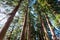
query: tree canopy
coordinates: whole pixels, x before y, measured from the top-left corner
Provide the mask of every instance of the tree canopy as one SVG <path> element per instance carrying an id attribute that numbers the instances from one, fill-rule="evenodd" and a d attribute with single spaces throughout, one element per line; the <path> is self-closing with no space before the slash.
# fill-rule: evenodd
<path id="1" fill-rule="evenodd" d="M 0 40 L 60 40 L 60 1 L 58 0 L 0 0 Z"/>

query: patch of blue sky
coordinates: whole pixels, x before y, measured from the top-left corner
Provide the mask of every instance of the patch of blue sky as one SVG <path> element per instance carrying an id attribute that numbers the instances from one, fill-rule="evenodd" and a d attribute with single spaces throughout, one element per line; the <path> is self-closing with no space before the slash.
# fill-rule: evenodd
<path id="1" fill-rule="evenodd" d="M 59 1 L 60 1 L 60 0 L 57 0 Z"/>
<path id="2" fill-rule="evenodd" d="M 31 7 L 35 4 L 36 0 L 29 0 L 29 7 Z"/>

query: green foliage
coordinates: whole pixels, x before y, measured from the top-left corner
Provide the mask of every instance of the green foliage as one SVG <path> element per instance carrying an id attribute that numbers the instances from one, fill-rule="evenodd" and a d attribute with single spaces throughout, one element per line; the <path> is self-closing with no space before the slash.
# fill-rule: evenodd
<path id="1" fill-rule="evenodd" d="M 29 11 L 29 19 L 30 19 L 31 28 L 30 29 L 31 29 L 31 38 L 32 38 L 32 40 L 36 40 L 36 37 L 38 37 L 38 39 L 41 39 L 39 38 L 39 34 L 40 36 L 46 36 L 44 35 L 44 32 L 41 32 L 41 31 L 44 31 L 41 29 L 42 28 L 41 21 L 39 19 L 40 19 L 39 16 L 41 16 L 43 20 L 44 20 L 45 26 L 46 27 L 47 31 L 50 30 L 48 29 L 48 26 L 46 21 L 46 18 L 45 19 L 44 13 L 48 15 L 50 21 L 51 20 L 51 21 L 54 20 L 54 22 L 56 26 L 60 27 L 60 14 L 57 13 L 55 16 L 54 11 L 58 11 L 58 9 L 60 9 L 56 4 L 56 1 L 55 0 L 37 0 L 36 4 L 33 5 L 32 8 L 29 8 L 27 11 Z M 15 38 L 16 37 L 17 40 L 17 37 L 19 36 L 19 38 L 22 30 L 22 28 L 21 28 L 23 26 L 24 20 L 25 17 L 24 16 L 25 16 L 25 7 L 28 5 L 28 1 L 27 0 L 25 0 L 21 3 L 21 5 L 18 11 L 18 15 L 14 17 L 14 19 L 13 22 L 11 23 L 10 28 L 8 30 L 11 29 L 12 30 L 11 28 L 13 28 L 13 26 L 14 26 L 14 30 L 12 31 L 11 40 L 14 40 Z M 10 6 L 16 6 L 18 3 L 19 0 L 5 0 L 6 1 L 8 2 L 6 4 L 10 5 Z M 7 31 L 7 34 L 5 34 L 9 36 L 10 35 L 10 31 Z M 30 12 L 32 11 L 33 13 Z M 42 14 L 40 15 L 40 14 Z M 6 36 L 6 37 L 8 37 Z M 1 0 L 0 0 L 1 1 Z M 3 1 L 4 1 L 4 0 Z M 34 9 L 34 10 L 33 10 Z M 42 16 L 41 15 L 42 15 Z M 14 25 L 15 25 L 15 26 Z M 36 35 L 37 35 L 37 36 Z M 20 38 L 19 39 L 20 39 Z"/>
<path id="2" fill-rule="evenodd" d="M 8 5 L 15 6 L 17 5 L 19 0 L 6 0 Z"/>
<path id="3" fill-rule="evenodd" d="M 57 18 L 53 21 L 55 21 L 55 25 L 58 27 L 60 27 L 60 14 L 57 14 L 56 17 Z"/>

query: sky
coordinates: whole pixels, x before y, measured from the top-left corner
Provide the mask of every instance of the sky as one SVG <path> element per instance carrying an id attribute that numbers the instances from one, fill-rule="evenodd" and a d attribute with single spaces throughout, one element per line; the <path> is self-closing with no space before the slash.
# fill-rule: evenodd
<path id="1" fill-rule="evenodd" d="M 60 1 L 60 0 L 57 0 L 59 1 Z"/>
<path id="2" fill-rule="evenodd" d="M 10 6 L 6 4 L 4 4 L 6 3 L 1 1 L 0 4 L 0 32 L 4 26 L 4 25 L 9 17 L 9 15 L 5 15 L 12 12 L 14 8 L 15 7 Z M 19 14 L 19 12 L 17 11 L 15 16 L 18 16 Z M 5 13 L 7 14 L 4 14 Z"/>
<path id="3" fill-rule="evenodd" d="M 0 2 L 0 28 L 1 26 L 0 32 L 1 30 L 9 17 L 9 15 L 5 15 L 9 13 L 11 13 L 14 8 L 15 7 L 12 7 L 8 5 L 7 5 L 3 2 L 4 3 Z M 15 14 L 18 15 L 18 12 Z M 3 13 L 7 13 L 5 14 Z"/>

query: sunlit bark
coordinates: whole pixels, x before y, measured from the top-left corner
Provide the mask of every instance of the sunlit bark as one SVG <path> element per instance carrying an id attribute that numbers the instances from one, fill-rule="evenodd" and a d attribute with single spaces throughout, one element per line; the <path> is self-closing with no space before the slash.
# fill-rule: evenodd
<path id="1" fill-rule="evenodd" d="M 21 40 L 25 40 L 26 36 L 24 35 L 26 35 L 26 31 L 27 19 L 27 9 L 25 9 L 25 13 L 24 24 L 22 33 Z"/>
<path id="2" fill-rule="evenodd" d="M 31 27 L 30 20 L 29 16 L 30 18 L 29 13 L 30 10 L 28 8 L 27 12 L 28 10 L 27 19 L 27 40 L 31 40 L 31 30 L 30 32 L 31 28 L 30 30 Z"/>
<path id="3" fill-rule="evenodd" d="M 44 30 L 45 36 L 45 40 L 49 40 L 48 34 L 43 21 L 42 19 L 42 26 Z"/>
<path id="4" fill-rule="evenodd" d="M 18 4 L 15 8 L 10 14 L 10 16 L 7 20 L 7 21 L 4 26 L 0 33 L 0 40 L 3 40 L 4 36 L 5 36 L 6 32 L 8 29 L 16 13 L 19 7 L 21 2 L 23 1 L 21 0 L 18 2 Z"/>
<path id="5" fill-rule="evenodd" d="M 55 40 L 57 40 L 57 38 L 51 25 L 47 15 L 45 14 L 43 15 L 45 15 L 48 26 L 52 35 L 52 39 Z"/>
<path id="6" fill-rule="evenodd" d="M 44 22 L 41 16 L 41 13 L 39 16 L 40 22 L 41 20 L 42 29 L 45 35 L 45 36 L 44 40 L 49 40 L 48 34 L 44 24 Z M 41 30 L 40 29 L 40 31 L 41 31 Z M 44 35 L 43 34 L 43 36 L 44 36 Z"/>

